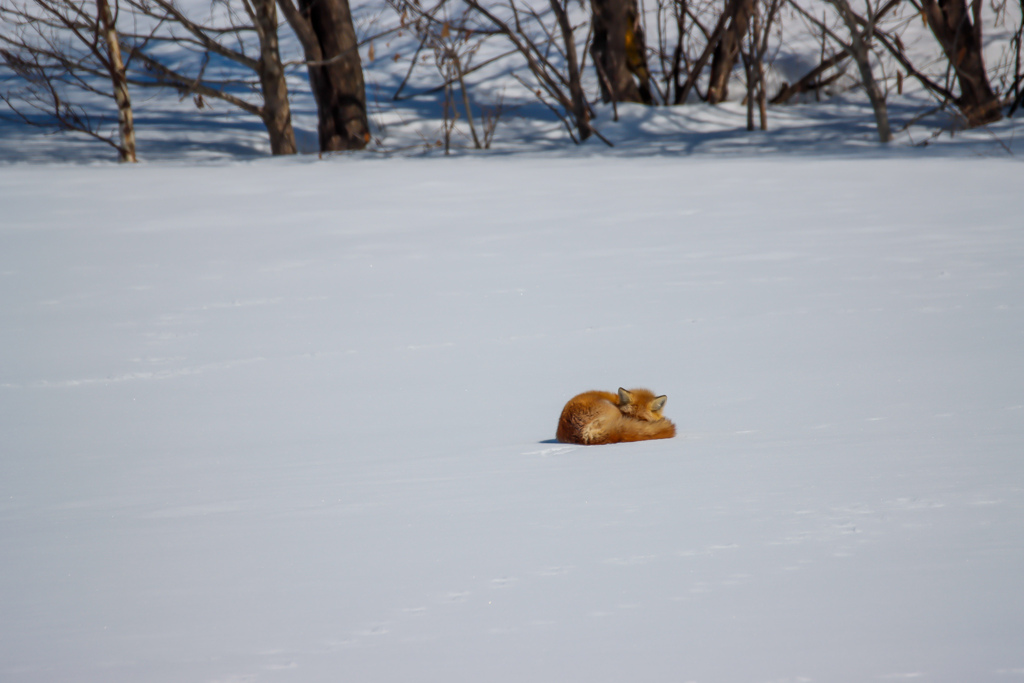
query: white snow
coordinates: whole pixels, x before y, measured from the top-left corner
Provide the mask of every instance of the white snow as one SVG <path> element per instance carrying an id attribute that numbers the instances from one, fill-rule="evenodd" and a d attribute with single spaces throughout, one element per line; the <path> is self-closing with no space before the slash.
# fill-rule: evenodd
<path id="1" fill-rule="evenodd" d="M 12 164 L 0 169 L 0 680 L 15 682 L 135 683 L 321 681 L 513 682 L 1024 681 L 1024 195 L 1024 167 L 993 145 L 987 158 L 870 152 L 870 159 L 801 153 L 629 157 L 591 153 L 418 159 L 297 158 L 211 164 L 151 163 L 137 167 Z M 681 432 L 674 440 L 591 448 L 552 443 L 558 412 L 573 393 L 644 385 L 669 396 L 666 412 Z"/>
<path id="2" fill-rule="evenodd" d="M 897 139 L 880 147 L 869 105 L 859 92 L 769 109 L 768 132 L 747 132 L 740 82 L 725 105 L 650 108 L 597 106 L 595 125 L 616 147 L 594 140 L 573 148 L 561 124 L 497 63 L 466 78 L 474 107 L 506 102 L 491 152 L 473 152 L 460 119 L 449 159 L 436 146 L 442 124 L 439 95 L 392 102 L 419 40 L 408 31 L 380 39 L 364 56 L 374 142 L 365 154 L 271 158 L 258 119 L 216 103 L 201 111 L 175 93 L 133 92 L 141 165 L 119 168 L 106 145 L 0 121 L 0 683 L 856 683 L 915 680 L 931 683 L 1024 683 L 1024 145 L 1020 117 L 964 132 L 909 80 L 898 96 L 892 64 L 878 62 Z M 585 448 L 552 441 L 560 409 L 578 391 L 644 386 L 669 396 L 666 413 L 680 429 L 673 440 Z M 773 88 L 818 63 L 818 38 L 790 20 L 769 74 Z M 315 107 L 300 67 L 288 79 L 299 146 L 315 152 Z M 915 64 L 944 80 L 936 43 L 908 8 L 901 33 Z M 1005 77 L 1016 7 L 1000 23 L 986 7 L 987 64 Z M 381 30 L 380 3 L 353 1 L 360 36 Z M 410 79 L 408 92 L 427 91 L 439 82 L 429 62 Z M 506 49 L 490 39 L 477 55 L 481 61 Z M 284 59 L 300 56 L 293 36 L 283 35 Z"/>

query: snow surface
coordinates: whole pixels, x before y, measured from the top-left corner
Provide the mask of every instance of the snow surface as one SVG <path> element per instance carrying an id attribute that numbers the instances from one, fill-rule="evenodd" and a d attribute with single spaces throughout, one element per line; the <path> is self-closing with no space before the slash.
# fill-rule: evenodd
<path id="1" fill-rule="evenodd" d="M 444 159 L 292 158 L 218 164 L 0 166 L 0 679 L 6 682 L 151 683 L 274 681 L 499 682 L 1024 681 L 1024 195 L 1024 166 L 1012 159 L 769 157 L 564 157 L 515 155 Z M 665 392 L 680 435 L 672 440 L 593 448 L 552 442 L 558 411 L 578 391 L 623 385 Z"/>

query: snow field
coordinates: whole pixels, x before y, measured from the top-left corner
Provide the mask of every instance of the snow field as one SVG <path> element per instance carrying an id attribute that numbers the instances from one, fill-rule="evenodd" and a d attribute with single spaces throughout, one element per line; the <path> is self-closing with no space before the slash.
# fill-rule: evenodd
<path id="1" fill-rule="evenodd" d="M 1014 681 L 1024 675 L 1021 571 L 1024 567 L 1024 394 L 1024 244 L 1019 163 L 989 159 L 587 159 L 518 157 L 448 160 L 277 160 L 204 166 L 0 167 L 0 312 L 0 676 L 6 681 L 815 681 Z M 674 440 L 587 448 L 550 443 L 561 404 L 580 390 L 645 385 L 670 397 L 665 412 L 680 428 Z"/>

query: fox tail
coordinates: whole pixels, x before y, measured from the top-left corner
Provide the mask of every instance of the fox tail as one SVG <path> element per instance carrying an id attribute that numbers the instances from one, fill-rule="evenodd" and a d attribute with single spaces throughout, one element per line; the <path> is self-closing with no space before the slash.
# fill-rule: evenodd
<path id="1" fill-rule="evenodd" d="M 613 441 L 628 442 L 646 440 L 671 438 L 675 436 L 676 430 L 674 423 L 667 419 L 650 422 L 624 417 L 615 427 L 613 431 Z"/>

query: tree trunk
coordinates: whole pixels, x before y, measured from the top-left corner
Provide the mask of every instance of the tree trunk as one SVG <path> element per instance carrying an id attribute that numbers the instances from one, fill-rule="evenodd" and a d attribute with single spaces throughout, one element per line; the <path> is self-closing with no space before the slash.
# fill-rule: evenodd
<path id="1" fill-rule="evenodd" d="M 365 87 L 355 33 L 347 0 L 299 0 L 298 11 L 291 0 L 278 0 L 279 5 L 303 46 L 312 88 L 317 103 L 320 152 L 363 149 L 371 139 L 366 111 Z"/>
<path id="2" fill-rule="evenodd" d="M 725 101 L 728 95 L 728 82 L 739 54 L 754 7 L 754 0 L 738 0 L 731 2 L 727 0 L 725 11 L 732 11 L 728 26 L 722 34 L 714 51 L 708 88 L 707 101 L 713 105 Z"/>
<path id="3" fill-rule="evenodd" d="M 318 128 L 321 151 L 363 150 L 370 138 L 366 108 L 364 80 L 348 0 L 300 0 L 301 11 L 307 17 L 320 47 L 321 63 L 308 65 L 310 80 L 318 106 L 319 120 Z"/>
<path id="4" fill-rule="evenodd" d="M 965 0 L 922 0 L 925 16 L 932 31 L 957 74 L 961 93 L 955 102 L 967 120 L 968 126 L 973 127 L 1002 119 L 1000 103 L 989 83 L 983 62 L 980 17 L 981 5 L 980 0 L 972 0 L 973 19 L 968 13 Z"/>
<path id="5" fill-rule="evenodd" d="M 870 52 L 862 37 L 857 32 L 856 25 L 851 25 L 852 54 L 860 72 L 862 83 L 868 96 L 874 112 L 879 139 L 883 144 L 891 141 L 892 137 L 885 98 L 873 74 L 869 61 Z"/>
<path id="6" fill-rule="evenodd" d="M 830 0 L 840 15 L 850 34 L 849 52 L 857 65 L 861 76 L 862 83 L 873 109 L 880 143 L 889 143 L 892 139 L 885 98 L 873 74 L 870 64 L 870 51 L 868 43 L 873 33 L 877 16 L 868 16 L 868 22 L 862 35 L 855 15 L 846 0 Z"/>
<path id="7" fill-rule="evenodd" d="M 570 96 L 572 104 L 572 113 L 577 125 L 581 141 L 586 140 L 591 135 L 590 120 L 590 110 L 583 90 L 572 27 L 566 11 L 559 0 L 550 0 L 550 5 L 557 18 L 566 50 L 567 65 Z"/>
<path id="8" fill-rule="evenodd" d="M 598 72 L 603 101 L 652 103 L 649 72 L 646 60 L 646 47 L 637 7 L 636 0 L 592 0 L 593 22 L 593 41 L 591 47 L 591 54 Z"/>
<path id="9" fill-rule="evenodd" d="M 114 97 L 118 111 L 119 134 L 120 142 L 118 148 L 120 162 L 137 163 L 133 113 L 127 84 L 124 64 L 121 55 L 119 41 L 112 14 L 107 0 L 96 0 L 97 11 L 99 20 L 98 24 L 107 47 L 108 69 L 112 83 Z"/>
<path id="10" fill-rule="evenodd" d="M 269 134 L 272 155 L 296 154 L 297 149 L 291 116 L 284 70 L 280 59 L 278 40 L 278 24 L 275 0 L 253 0 L 254 22 L 260 42 L 260 56 L 257 69 L 259 75 L 264 103 L 260 114 Z"/>

